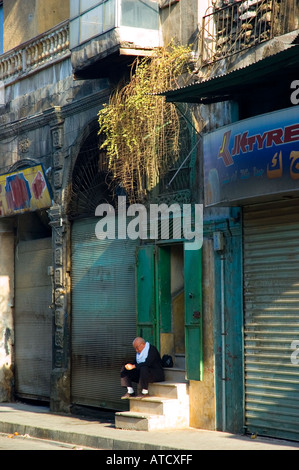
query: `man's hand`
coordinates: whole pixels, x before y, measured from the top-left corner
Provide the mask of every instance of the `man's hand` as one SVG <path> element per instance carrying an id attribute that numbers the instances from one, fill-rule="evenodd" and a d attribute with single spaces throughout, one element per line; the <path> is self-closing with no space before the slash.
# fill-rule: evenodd
<path id="1" fill-rule="evenodd" d="M 128 363 L 128 364 L 125 365 L 125 369 L 127 370 L 131 370 L 136 368 L 137 367 L 133 364 Z"/>

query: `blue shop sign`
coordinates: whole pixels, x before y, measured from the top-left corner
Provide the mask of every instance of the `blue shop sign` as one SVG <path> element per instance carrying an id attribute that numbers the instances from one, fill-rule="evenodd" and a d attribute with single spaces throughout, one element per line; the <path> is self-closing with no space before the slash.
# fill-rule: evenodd
<path id="1" fill-rule="evenodd" d="M 239 204 L 262 200 L 265 195 L 269 201 L 271 195 L 287 196 L 295 192 L 299 193 L 299 106 L 240 121 L 221 128 L 204 136 L 203 145 L 204 157 L 205 195 L 205 206 Z"/>

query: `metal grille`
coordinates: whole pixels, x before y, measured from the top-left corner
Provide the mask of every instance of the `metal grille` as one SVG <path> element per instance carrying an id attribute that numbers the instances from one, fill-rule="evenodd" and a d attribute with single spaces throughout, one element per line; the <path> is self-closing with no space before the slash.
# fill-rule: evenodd
<path id="1" fill-rule="evenodd" d="M 297 0 L 243 0 L 236 1 L 223 8 L 217 8 L 210 14 L 203 17 L 202 34 L 202 49 L 201 53 L 202 65 L 214 62 L 273 38 L 298 29 L 298 23 L 299 9 Z"/>
<path id="2" fill-rule="evenodd" d="M 52 368 L 52 312 L 49 307 L 51 303 L 51 278 L 48 274 L 48 266 L 52 265 L 52 238 L 46 238 L 37 240 L 23 241 L 17 245 L 15 259 L 15 352 L 16 374 L 16 394 L 22 397 L 48 400 L 50 396 L 50 380 Z"/>
<path id="3" fill-rule="evenodd" d="M 112 240 L 98 240 L 95 235 L 95 226 L 99 219 L 82 219 L 73 223 L 72 234 L 72 399 L 73 403 L 98 407 L 116 409 L 123 409 L 124 403 L 120 399 L 123 392 L 120 386 L 120 370 L 123 363 L 134 358 L 134 351 L 131 344 L 136 335 L 135 260 L 136 241 L 118 239 Z"/>
<path id="4" fill-rule="evenodd" d="M 182 118 L 180 121 L 180 150 L 179 157 L 173 165 L 166 174 L 161 177 L 159 183 L 159 193 L 163 195 L 164 194 L 173 193 L 184 190 L 190 189 L 190 162 L 192 158 L 191 155 L 186 161 L 186 158 L 190 152 L 191 146 L 190 132 L 189 132 L 187 124 Z"/>
<path id="5" fill-rule="evenodd" d="M 94 216 L 96 208 L 99 204 L 106 203 L 112 204 L 112 200 L 109 188 L 111 181 L 107 166 L 107 159 L 105 151 L 99 150 L 103 140 L 103 136 L 98 136 L 97 131 L 93 131 L 88 137 L 84 143 L 77 158 L 73 171 L 71 189 L 69 194 L 68 207 L 68 215 L 71 220 L 76 218 Z"/>
<path id="6" fill-rule="evenodd" d="M 298 243 L 299 225 L 299 202 L 291 202 L 287 204 L 283 203 L 246 208 L 244 212 L 244 286 L 245 320 L 245 423 L 248 431 L 269 436 L 299 440 L 299 365 L 293 364 L 291 360 L 293 340 L 299 339 L 299 247 Z"/>

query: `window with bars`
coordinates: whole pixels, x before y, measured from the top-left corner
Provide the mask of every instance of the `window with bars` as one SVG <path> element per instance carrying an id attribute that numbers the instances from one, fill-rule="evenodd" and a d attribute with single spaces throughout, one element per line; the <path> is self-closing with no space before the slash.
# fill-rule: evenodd
<path id="1" fill-rule="evenodd" d="M 217 60 L 222 59 L 273 38 L 298 29 L 299 19 L 299 8 L 297 0 L 219 0 L 215 4 L 213 13 L 208 14 L 203 18 L 202 33 L 202 48 L 201 55 L 203 64 L 215 62 Z"/>

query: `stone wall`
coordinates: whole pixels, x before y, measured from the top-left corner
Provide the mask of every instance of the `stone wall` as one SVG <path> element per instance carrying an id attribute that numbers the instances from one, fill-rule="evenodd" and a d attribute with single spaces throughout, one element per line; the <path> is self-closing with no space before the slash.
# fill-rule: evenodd
<path id="1" fill-rule="evenodd" d="M 201 22 L 201 18 L 199 18 L 199 3 L 201 4 L 200 6 L 201 10 L 205 4 L 209 4 L 207 0 L 202 0 L 198 3 L 198 0 L 181 0 L 178 2 L 165 2 L 160 4 L 165 6 L 160 11 L 160 20 L 161 32 L 163 39 L 163 44 L 166 45 L 173 39 L 185 45 L 188 44 L 192 44 L 197 45 L 199 38 L 198 32 L 199 32 L 198 26 Z"/>
<path id="2" fill-rule="evenodd" d="M 0 257 L 1 261 L 0 266 L 0 401 L 8 401 L 12 399 L 13 381 L 13 345 L 14 341 L 13 320 L 14 294 L 14 268 L 11 262 L 14 250 L 14 244 L 13 225 L 11 220 L 2 220 L 0 223 Z"/>
<path id="3" fill-rule="evenodd" d="M 0 110 L 0 173 L 6 173 L 25 164 L 44 164 L 53 199 L 52 207 L 48 210 L 49 224 L 52 230 L 53 312 L 53 368 L 51 380 L 51 408 L 56 411 L 69 412 L 70 400 L 70 300 L 71 293 L 70 266 L 70 226 L 66 214 L 68 196 L 73 168 L 82 143 L 90 124 L 97 121 L 97 114 L 102 104 L 108 100 L 109 90 L 107 81 L 98 79 L 74 81 L 69 56 L 51 65 L 35 70 L 19 79 L 8 83 L 6 87 L 6 103 Z M 14 266 L 14 237 L 13 228 L 7 226 L 7 219 L 2 219 L 0 225 L 0 255 L 1 260 L 0 273 L 1 296 L 0 301 L 0 401 L 6 401 L 13 398 L 13 369 L 14 365 L 13 354 L 13 306 L 14 290 L 13 286 Z M 16 224 L 18 216 L 10 218 L 12 225 Z M 1 229 L 3 223 L 6 229 Z"/>
<path id="4" fill-rule="evenodd" d="M 29 40 L 50 29 L 61 22 L 69 18 L 69 0 L 62 1 L 54 0 L 5 0 L 3 3 L 4 25 L 4 52 L 12 49 L 22 43 Z"/>

